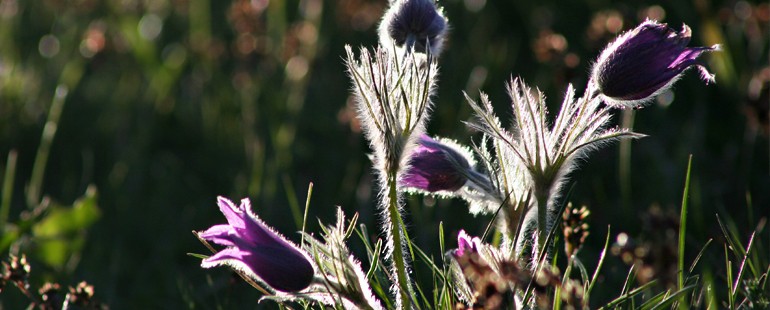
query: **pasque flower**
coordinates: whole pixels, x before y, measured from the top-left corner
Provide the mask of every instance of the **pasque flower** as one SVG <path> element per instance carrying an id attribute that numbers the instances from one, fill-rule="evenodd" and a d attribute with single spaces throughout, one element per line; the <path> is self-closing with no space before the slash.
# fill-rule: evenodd
<path id="1" fill-rule="evenodd" d="M 698 68 L 704 81 L 713 83 L 714 77 L 710 72 L 696 60 L 702 53 L 716 50 L 720 47 L 716 45 L 709 47 L 687 47 L 691 37 L 691 29 L 685 24 L 681 31 L 677 32 L 666 25 L 652 20 L 647 20 L 634 29 L 623 34 L 607 47 L 601 54 L 592 70 L 591 79 L 603 99 L 611 105 L 629 107 L 637 106 L 647 101 L 668 88 L 681 76 L 684 71 L 693 66 Z"/>
<path id="2" fill-rule="evenodd" d="M 471 172 L 473 162 L 469 154 L 456 145 L 452 145 L 445 141 L 437 141 L 426 135 L 422 134 L 419 138 L 418 145 L 412 154 L 410 165 L 401 181 L 402 186 L 433 193 L 442 191 L 451 192 L 458 190 L 466 183 L 468 174 Z"/>
<path id="3" fill-rule="evenodd" d="M 453 251 L 452 255 L 456 257 L 464 256 L 467 253 L 478 253 L 481 241 L 478 237 L 472 237 L 462 230 L 458 233 L 458 248 Z"/>
<path id="4" fill-rule="evenodd" d="M 439 54 L 443 46 L 447 27 L 447 20 L 441 9 L 437 7 L 435 0 L 393 0 L 388 10 L 383 17 L 379 28 L 380 44 L 384 47 L 389 48 L 394 45 L 398 48 L 412 49 L 414 52 L 423 53 Z"/>
<path id="5" fill-rule="evenodd" d="M 385 236 L 385 257 L 390 258 L 392 272 L 395 276 L 391 291 L 398 297 L 395 308 L 402 309 L 410 306 L 413 293 L 409 276 L 409 257 L 404 254 L 407 246 L 401 214 L 399 181 L 408 166 L 411 153 L 418 145 L 417 140 L 424 131 L 432 103 L 431 98 L 435 88 L 437 79 L 437 66 L 432 57 L 419 56 L 408 49 L 403 55 L 393 53 L 380 47 L 372 52 L 365 48 L 361 49 L 359 58 L 354 56 L 352 48 L 346 46 L 348 71 L 353 84 L 353 94 L 356 99 L 359 119 L 366 137 L 373 151 L 372 161 L 381 191 L 379 205 L 385 220 L 384 228 Z"/>
<path id="6" fill-rule="evenodd" d="M 308 256 L 289 241 L 270 228 L 252 213 L 249 198 L 242 199 L 239 206 L 235 206 L 231 201 L 223 197 L 218 197 L 218 205 L 229 224 L 214 225 L 205 231 L 198 233 L 198 237 L 228 247 L 203 260 L 200 266 L 207 268 L 222 265 L 227 265 L 243 272 L 254 279 L 264 283 L 278 291 L 291 292 L 303 290 L 311 284 L 315 271 Z"/>

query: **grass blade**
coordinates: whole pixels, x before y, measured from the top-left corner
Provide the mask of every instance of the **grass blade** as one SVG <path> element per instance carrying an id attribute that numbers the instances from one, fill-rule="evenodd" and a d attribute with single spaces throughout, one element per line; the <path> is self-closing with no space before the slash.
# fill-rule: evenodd
<path id="1" fill-rule="evenodd" d="M 650 298 L 642 304 L 640 305 L 638 309 L 641 310 L 649 310 L 661 303 L 661 301 L 665 299 L 668 295 L 668 291 L 664 291 Z"/>
<path id="2" fill-rule="evenodd" d="M 689 273 L 692 274 L 694 270 L 695 267 L 701 258 L 704 253 L 706 249 L 711 243 L 714 240 L 710 238 L 702 248 L 701 250 L 692 263 L 690 268 L 689 269 Z"/>
<path id="3" fill-rule="evenodd" d="M 688 164 L 683 195 L 681 204 L 680 219 L 679 236 L 678 247 L 677 284 L 678 289 L 682 291 L 684 284 L 684 267 L 685 245 L 685 240 L 687 217 L 688 199 L 690 182 L 692 163 L 692 154 L 690 154 Z"/>
<path id="4" fill-rule="evenodd" d="M 735 310 L 735 305 L 734 296 L 732 293 L 733 289 L 733 285 L 732 281 L 729 280 L 732 279 L 732 264 L 729 258 L 728 250 L 726 244 L 724 247 L 725 258 L 726 262 L 726 273 L 728 288 L 728 305 L 731 310 Z"/>
<path id="5" fill-rule="evenodd" d="M 691 153 L 688 159 L 688 163 L 681 205 L 679 230 L 677 270 L 677 287 L 679 291 L 683 290 L 685 284 L 684 273 L 685 244 L 686 238 L 688 203 L 689 191 L 692 167 L 692 155 Z M 683 294 L 679 304 L 680 308 L 685 309 L 687 308 L 687 302 L 685 299 Z"/>
<path id="6" fill-rule="evenodd" d="M 688 292 L 696 287 L 696 285 L 689 285 L 682 289 L 681 289 L 667 297 L 658 304 L 653 307 L 652 310 L 657 310 L 662 309 L 669 306 L 677 300 L 675 299 L 680 299 L 684 300 L 684 297 Z"/>
<path id="7" fill-rule="evenodd" d="M 755 233 L 752 233 L 743 259 L 739 269 L 738 274 L 734 282 L 731 293 L 732 295 L 736 295 L 738 286 L 739 286 L 741 278 L 742 278 L 746 265 L 753 243 L 755 235 Z"/>
<path id="8" fill-rule="evenodd" d="M 601 269 L 602 269 L 603 265 L 606 255 L 609 243 L 611 228 L 608 224 L 607 234 L 604 246 L 600 254 L 598 263 L 591 280 L 585 295 L 586 298 L 590 298 L 590 294 L 595 284 Z"/>
<path id="9" fill-rule="evenodd" d="M 657 282 L 654 280 L 632 290 L 627 293 L 623 294 L 617 298 L 608 303 L 604 306 L 598 309 L 600 310 L 613 308 L 622 304 L 630 300 L 635 296 L 643 292 L 647 289 L 653 286 Z"/>
<path id="10" fill-rule="evenodd" d="M 632 282 L 635 280 L 635 276 L 636 266 L 634 263 L 629 270 L 628 274 L 621 291 L 621 295 L 626 294 L 631 287 Z"/>
<path id="11" fill-rule="evenodd" d="M 10 207 L 13 191 L 17 158 L 17 153 L 15 150 L 11 150 L 8 155 L 7 163 L 2 186 L 2 197 L 0 201 L 0 233 L 5 233 L 5 226 L 9 217 Z"/>
<path id="12" fill-rule="evenodd" d="M 306 201 L 304 213 L 302 223 L 302 233 L 306 232 L 306 225 L 310 202 L 312 196 L 313 190 L 313 184 L 311 181 L 308 186 L 307 196 Z M 302 240 L 301 245 L 304 241 L 304 235 L 302 235 Z"/>

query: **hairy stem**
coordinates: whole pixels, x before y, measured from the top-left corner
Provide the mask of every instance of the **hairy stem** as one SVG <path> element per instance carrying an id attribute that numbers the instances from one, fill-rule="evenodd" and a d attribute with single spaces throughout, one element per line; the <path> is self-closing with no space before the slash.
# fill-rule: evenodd
<path id="1" fill-rule="evenodd" d="M 548 219 L 548 208 L 549 190 L 550 186 L 544 186 L 544 184 L 535 184 L 535 194 L 537 202 L 538 244 L 537 250 L 538 256 L 545 251 L 547 251 L 546 246 L 546 240 L 548 236 L 547 217 Z M 535 183 L 541 183 L 540 181 Z M 536 264 L 540 262 L 534 262 Z"/>
<path id="2" fill-rule="evenodd" d="M 388 187 L 388 202 L 387 207 L 388 225 L 385 229 L 390 231 L 392 238 L 393 245 L 391 249 L 392 253 L 392 268 L 395 275 L 395 279 L 400 307 L 402 309 L 407 307 L 411 304 L 410 299 L 410 280 L 407 271 L 407 261 L 404 252 L 404 245 L 409 240 L 404 240 L 403 227 L 403 223 L 399 209 L 399 202 L 397 192 L 397 179 L 395 175 L 389 175 L 387 183 Z"/>

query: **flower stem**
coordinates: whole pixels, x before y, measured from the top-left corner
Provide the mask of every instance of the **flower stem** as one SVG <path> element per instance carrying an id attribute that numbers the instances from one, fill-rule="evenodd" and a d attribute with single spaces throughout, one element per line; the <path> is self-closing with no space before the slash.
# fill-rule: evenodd
<path id="1" fill-rule="evenodd" d="M 397 179 L 395 175 L 388 175 L 388 197 L 387 212 L 389 227 L 385 228 L 389 230 L 393 240 L 392 255 L 392 261 L 397 289 L 401 309 L 408 307 L 410 304 L 410 280 L 407 271 L 407 263 L 403 247 L 406 241 L 402 232 L 403 223 L 399 209 L 399 202 L 397 192 Z"/>
<path id="2" fill-rule="evenodd" d="M 547 220 L 548 214 L 548 205 L 549 187 L 538 184 L 535 189 L 535 194 L 537 202 L 538 235 L 538 255 L 535 257 L 539 257 L 543 251 L 547 251 L 546 246 L 546 241 L 548 234 Z M 537 264 L 538 262 L 534 262 Z"/>

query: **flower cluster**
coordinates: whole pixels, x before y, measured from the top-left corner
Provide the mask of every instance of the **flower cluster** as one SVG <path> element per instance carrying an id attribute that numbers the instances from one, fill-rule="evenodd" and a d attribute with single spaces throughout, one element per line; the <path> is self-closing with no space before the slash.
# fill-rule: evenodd
<path id="1" fill-rule="evenodd" d="M 357 56 L 352 47 L 346 46 L 346 63 L 360 122 L 373 153 L 371 158 L 379 189 L 378 201 L 383 239 L 370 245 L 365 229 L 356 230 L 356 215 L 347 223 L 342 211 L 338 211 L 336 225 L 325 227 L 320 238 L 303 231 L 303 243 L 299 247 L 273 230 L 252 213 L 248 198 L 237 206 L 221 196 L 217 202 L 228 223 L 214 226 L 196 235 L 205 243 L 210 241 L 226 248 L 202 260 L 202 267 L 231 266 L 248 280 L 263 286 L 270 299 L 278 301 L 308 301 L 334 307 L 372 309 L 421 307 L 420 287 L 413 282 L 411 267 L 416 251 L 433 267 L 435 263 L 424 253 L 413 249 L 402 213 L 404 193 L 432 195 L 442 198 L 458 197 L 468 202 L 471 214 L 494 214 L 498 239 L 486 243 L 486 236 L 472 237 L 462 230 L 458 233 L 457 248 L 446 253 L 447 267 L 441 277 L 460 307 L 485 308 L 522 308 L 547 307 L 557 301 L 571 308 L 587 308 L 588 284 L 563 275 L 550 263 L 554 252 L 553 238 L 560 219 L 567 254 L 572 265 L 588 234 L 587 207 L 575 208 L 565 200 L 564 189 L 570 175 L 590 153 L 615 140 L 645 136 L 612 124 L 615 107 L 639 107 L 672 86 L 688 68 L 697 67 L 706 83 L 715 79 L 697 59 L 703 54 L 719 47 L 687 47 L 692 33 L 686 25 L 678 32 L 650 19 L 619 37 L 599 55 L 582 96 L 570 84 L 556 116 L 551 118 L 545 96 L 519 78 L 512 78 L 507 85 L 513 123 L 504 127 L 483 91 L 478 101 L 464 95 L 476 118 L 467 125 L 482 135 L 471 149 L 451 139 L 433 138 L 425 133 L 437 88 L 438 60 L 446 39 L 448 21 L 434 0 L 392 0 L 380 23 L 378 48 L 360 48 Z M 365 273 L 360 261 L 349 252 L 346 242 L 355 230 L 363 238 L 371 264 Z M 390 286 L 390 295 L 379 285 L 384 282 Z"/>

